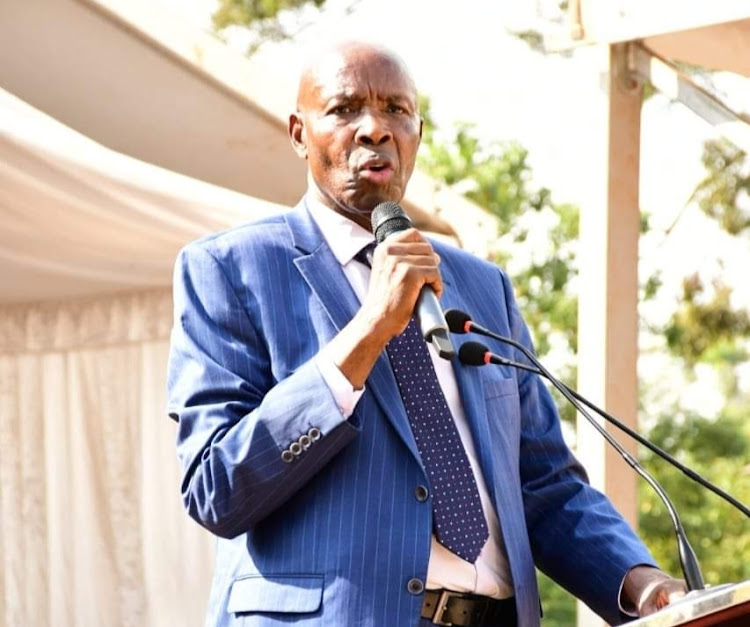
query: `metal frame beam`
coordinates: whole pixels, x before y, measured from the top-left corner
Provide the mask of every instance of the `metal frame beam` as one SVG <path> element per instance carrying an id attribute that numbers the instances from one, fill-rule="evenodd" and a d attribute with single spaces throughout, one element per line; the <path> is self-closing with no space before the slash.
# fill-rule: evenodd
<path id="1" fill-rule="evenodd" d="M 718 132 L 740 148 L 750 153 L 750 115 L 736 111 L 705 88 L 699 85 L 689 76 L 683 72 L 675 65 L 662 58 L 642 44 L 631 42 L 629 46 L 629 65 L 633 77 L 640 81 L 648 81 L 661 93 L 674 100 L 682 103 L 703 119 L 715 126 Z"/>

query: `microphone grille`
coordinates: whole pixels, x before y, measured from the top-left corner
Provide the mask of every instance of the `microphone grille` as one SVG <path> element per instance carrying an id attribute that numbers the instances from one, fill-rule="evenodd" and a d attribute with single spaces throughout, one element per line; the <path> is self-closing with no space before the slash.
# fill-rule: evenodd
<path id="1" fill-rule="evenodd" d="M 377 243 L 381 243 L 384 239 L 393 233 L 408 229 L 412 227 L 412 222 L 399 204 L 394 202 L 384 202 L 377 205 L 372 212 L 371 217 L 372 230 L 375 236 Z"/>
<path id="2" fill-rule="evenodd" d="M 475 341 L 470 341 L 462 344 L 459 349 L 459 360 L 464 364 L 477 366 L 486 364 L 485 359 L 488 350 L 487 346 Z"/>
<path id="3" fill-rule="evenodd" d="M 450 309 L 445 312 L 445 320 L 451 332 L 454 333 L 462 334 L 467 332 L 466 325 L 467 322 L 471 322 L 471 317 L 466 313 L 457 309 Z"/>

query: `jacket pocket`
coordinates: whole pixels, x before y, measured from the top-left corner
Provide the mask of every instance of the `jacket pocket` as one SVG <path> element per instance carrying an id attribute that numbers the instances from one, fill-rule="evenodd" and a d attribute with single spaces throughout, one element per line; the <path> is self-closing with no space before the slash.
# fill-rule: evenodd
<path id="1" fill-rule="evenodd" d="M 518 395 L 518 383 L 516 378 L 493 378 L 483 382 L 485 398 L 487 399 L 498 398 L 513 395 Z"/>
<path id="2" fill-rule="evenodd" d="M 235 580 L 231 588 L 227 610 L 232 613 L 260 612 L 312 613 L 319 609 L 322 601 L 323 583 L 323 576 L 314 574 L 300 574 L 298 575 L 252 575 Z"/>

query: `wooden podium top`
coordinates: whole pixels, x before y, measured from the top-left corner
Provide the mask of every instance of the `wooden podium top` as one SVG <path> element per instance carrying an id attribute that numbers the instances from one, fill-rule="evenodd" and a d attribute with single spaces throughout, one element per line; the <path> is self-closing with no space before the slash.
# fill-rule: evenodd
<path id="1" fill-rule="evenodd" d="M 750 580 L 736 584 L 727 584 L 704 590 L 691 592 L 682 599 L 647 617 L 629 623 L 629 627 L 707 627 L 711 626 L 736 627 L 744 627 L 750 624 Z"/>

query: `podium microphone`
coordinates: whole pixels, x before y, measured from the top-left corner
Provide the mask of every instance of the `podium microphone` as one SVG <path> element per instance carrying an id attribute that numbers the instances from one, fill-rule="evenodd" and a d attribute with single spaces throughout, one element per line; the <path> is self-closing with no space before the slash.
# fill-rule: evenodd
<path id="1" fill-rule="evenodd" d="M 652 487 L 665 505 L 672 521 L 677 539 L 681 567 L 689 591 L 706 589 L 697 558 L 674 506 L 662 487 L 651 474 L 647 472 L 633 456 L 587 412 L 564 384 L 556 379 L 526 347 L 514 340 L 496 334 L 472 322 L 469 314 L 456 310 L 448 310 L 445 317 L 452 332 L 461 333 L 473 331 L 484 334 L 519 349 L 550 382 L 602 436 L 620 455 L 628 465 Z M 484 365 L 490 363 L 511 362 L 492 354 L 487 348 L 477 342 L 467 342 L 459 350 L 459 359 L 467 365 Z M 485 349 L 482 354 L 478 353 L 480 349 Z M 504 365 L 515 365 L 512 362 Z"/>
<path id="2" fill-rule="evenodd" d="M 568 386 L 564 387 L 579 401 L 597 413 L 611 424 L 673 466 L 678 469 L 690 479 L 712 492 L 734 507 L 750 519 L 750 509 L 734 497 L 679 461 L 661 448 L 622 422 L 613 415 L 602 409 Z M 540 369 L 490 353 L 486 346 L 477 342 L 466 342 L 463 357 L 459 355 L 460 360 L 467 365 L 483 365 L 479 363 L 493 363 L 508 366 L 533 372 L 542 376 L 546 376 Z M 516 345 L 511 339 L 495 334 L 473 322 L 467 314 L 458 310 L 452 309 L 445 312 L 446 319 L 452 332 L 460 334 L 471 332 L 475 332 L 508 344 Z M 484 362 L 485 358 L 490 361 Z"/>

